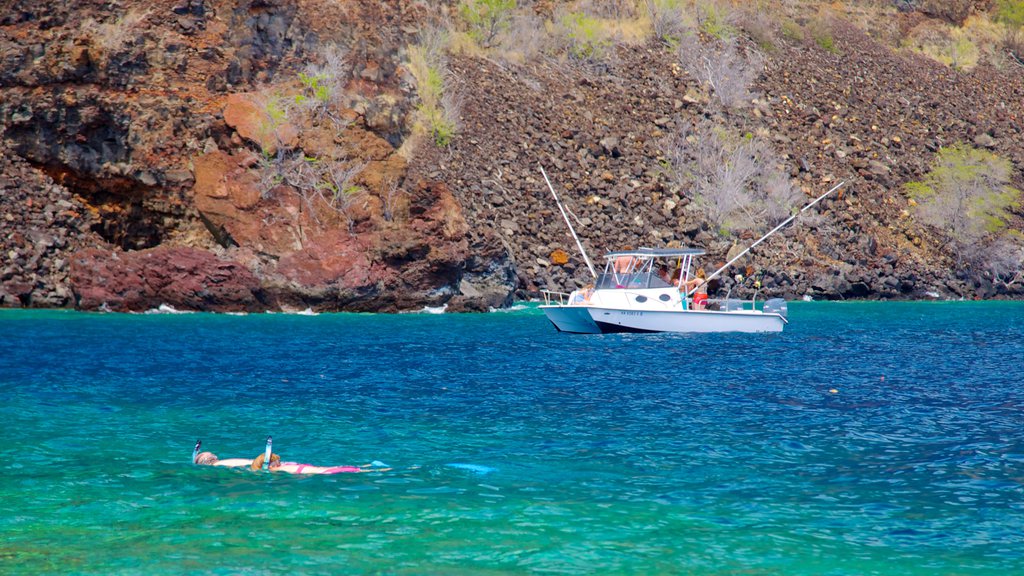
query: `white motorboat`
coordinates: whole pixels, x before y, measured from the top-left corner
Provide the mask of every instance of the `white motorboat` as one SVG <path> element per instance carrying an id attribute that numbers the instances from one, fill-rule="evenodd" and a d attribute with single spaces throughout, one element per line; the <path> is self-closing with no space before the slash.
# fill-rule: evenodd
<path id="1" fill-rule="evenodd" d="M 545 171 L 540 168 L 546 183 L 595 282 L 590 286 L 568 293 L 542 291 L 546 302 L 541 308 L 559 331 L 589 334 L 624 332 L 692 332 L 697 333 L 720 332 L 781 332 L 787 323 L 788 308 L 785 300 L 777 298 L 766 300 L 758 309 L 755 291 L 753 300 L 745 301 L 731 298 L 708 300 L 706 293 L 697 292 L 750 251 L 830 194 L 843 186 L 841 182 L 796 212 L 708 276 L 697 278 L 692 269 L 695 257 L 703 255 L 703 250 L 694 248 L 672 249 L 644 249 L 607 253 L 604 273 L 597 273 L 571 223 L 569 217 Z"/>
<path id="2" fill-rule="evenodd" d="M 787 303 L 781 299 L 766 300 L 759 308 L 756 298 L 746 301 L 727 297 L 723 299 L 706 299 L 702 293 L 687 288 L 699 283 L 693 271 L 694 259 L 705 252 L 699 249 L 655 249 L 644 248 L 636 250 L 607 253 L 605 268 L 592 285 L 569 293 L 544 291 L 545 304 L 540 307 L 559 331 L 589 334 L 625 332 L 780 332 L 787 323 Z"/>

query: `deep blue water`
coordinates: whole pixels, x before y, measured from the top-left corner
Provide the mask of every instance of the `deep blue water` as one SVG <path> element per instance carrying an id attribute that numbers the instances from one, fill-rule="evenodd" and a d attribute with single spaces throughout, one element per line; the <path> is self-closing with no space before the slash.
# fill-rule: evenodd
<path id="1" fill-rule="evenodd" d="M 105 315 L 68 312 L 0 311 L 0 453 L 7 469 L 0 483 L 0 573 L 308 573 L 485 574 L 489 573 L 878 574 L 1024 574 L 1024 303 L 793 303 L 786 332 L 772 335 L 569 335 L 557 333 L 536 308 L 483 315 Z M 382 460 L 395 468 L 387 473 L 304 477 L 192 466 L 188 461 L 196 438 L 222 457 L 254 457 L 270 433 L 283 458 L 332 466 Z"/>

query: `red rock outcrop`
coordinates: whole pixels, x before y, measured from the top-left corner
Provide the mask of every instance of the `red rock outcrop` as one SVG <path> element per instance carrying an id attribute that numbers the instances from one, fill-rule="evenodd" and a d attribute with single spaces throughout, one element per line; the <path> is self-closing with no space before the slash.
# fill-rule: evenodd
<path id="1" fill-rule="evenodd" d="M 77 306 L 84 310 L 145 311 L 168 305 L 178 310 L 234 311 L 258 311 L 266 308 L 261 301 L 261 284 L 248 268 L 236 262 L 222 260 L 207 251 L 190 248 L 160 248 L 127 252 L 97 248 L 90 248 L 76 252 L 71 261 L 70 272 Z"/>

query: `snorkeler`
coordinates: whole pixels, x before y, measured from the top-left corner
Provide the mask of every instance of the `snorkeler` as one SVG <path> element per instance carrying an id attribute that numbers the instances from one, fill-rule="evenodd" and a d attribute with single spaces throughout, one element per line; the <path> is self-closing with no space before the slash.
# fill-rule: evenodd
<path id="1" fill-rule="evenodd" d="M 392 469 L 382 462 L 375 461 L 370 464 L 358 466 L 338 466 L 324 467 L 294 462 L 282 462 L 280 456 L 272 451 L 272 438 L 268 436 L 265 452 L 250 460 L 239 458 L 220 460 L 213 454 L 209 452 L 199 452 L 201 441 L 197 441 L 193 454 L 193 462 L 198 465 L 208 465 L 234 467 L 241 467 L 248 466 L 252 471 L 264 470 L 297 474 L 328 474 L 388 471 Z"/>
<path id="2" fill-rule="evenodd" d="M 201 440 L 197 440 L 193 453 L 193 463 L 199 465 L 208 465 L 226 467 L 240 467 L 249 466 L 253 460 L 240 458 L 224 459 L 219 459 L 216 455 L 211 452 L 200 452 Z"/>

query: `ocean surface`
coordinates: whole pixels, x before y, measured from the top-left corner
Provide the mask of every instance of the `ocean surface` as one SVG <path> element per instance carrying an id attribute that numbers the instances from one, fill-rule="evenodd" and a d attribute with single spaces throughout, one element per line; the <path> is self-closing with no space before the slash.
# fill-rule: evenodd
<path id="1" fill-rule="evenodd" d="M 0 457 L 0 574 L 471 574 L 1024 575 L 1024 303 L 796 303 L 790 304 L 790 324 L 781 335 L 570 335 L 557 333 L 534 305 L 482 315 L 122 315 L 48 311 L 0 311 Z M 196 439 L 221 457 L 255 457 L 269 434 L 283 459 L 322 465 L 388 463 L 390 472 L 309 476 L 196 466 L 189 463 Z"/>

